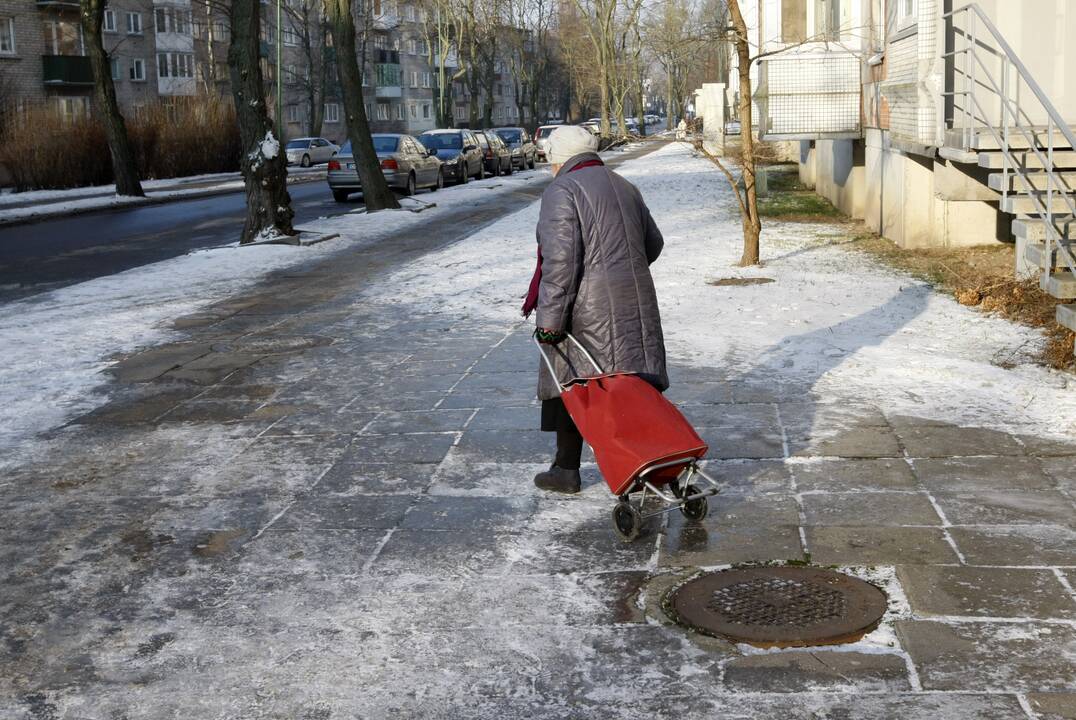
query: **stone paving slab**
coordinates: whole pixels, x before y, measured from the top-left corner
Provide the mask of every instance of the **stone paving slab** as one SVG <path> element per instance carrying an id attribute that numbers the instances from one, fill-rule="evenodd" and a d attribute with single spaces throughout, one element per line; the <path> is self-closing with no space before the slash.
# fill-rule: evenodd
<path id="1" fill-rule="evenodd" d="M 775 654 L 753 655 L 732 659 L 724 665 L 723 683 L 728 690 L 748 692 L 798 692 L 841 691 L 861 693 L 895 693 L 911 689 L 907 666 L 904 659 L 898 655 L 857 653 L 818 650 L 807 652 L 790 652 Z"/>
<path id="2" fill-rule="evenodd" d="M 945 564 L 960 562 L 958 557 L 940 528 L 904 527 L 861 527 L 818 526 L 805 528 L 812 561 L 824 565 L 850 565 Z"/>
<path id="3" fill-rule="evenodd" d="M 898 621 L 896 625 L 902 644 L 914 662 L 924 689 L 967 692 L 990 691 L 1006 688 L 1020 692 L 1035 691 L 1066 691 L 1076 686 L 1076 658 L 1069 652 L 1058 652 L 1058 648 L 1071 647 L 1076 640 L 1076 629 L 1071 625 L 1052 625 L 1023 622 L 998 623 L 974 622 L 956 624 L 928 621 Z"/>
<path id="4" fill-rule="evenodd" d="M 1060 581 L 1054 571 L 1047 569 L 990 568 L 958 566 L 920 566 L 899 566 L 898 573 L 913 611 L 924 616 L 963 616 L 1047 619 L 1076 619 L 1076 598 Z"/>
<path id="5" fill-rule="evenodd" d="M 1076 693 L 1030 693 L 1028 697 L 1028 702 L 1031 709 L 1040 720 L 1076 720 Z"/>

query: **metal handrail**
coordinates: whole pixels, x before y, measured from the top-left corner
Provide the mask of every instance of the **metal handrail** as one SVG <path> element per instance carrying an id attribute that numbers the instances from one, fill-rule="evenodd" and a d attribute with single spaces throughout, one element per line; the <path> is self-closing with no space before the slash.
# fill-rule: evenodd
<path id="1" fill-rule="evenodd" d="M 1055 192 L 1062 197 L 1071 217 L 1076 217 L 1076 201 L 1058 176 L 1054 165 L 1055 131 L 1061 133 L 1071 150 L 1076 151 L 1076 136 L 1022 61 L 978 3 L 971 3 L 943 15 L 949 22 L 954 42 L 959 33 L 965 47 L 944 52 L 943 57 L 957 76 L 957 57 L 964 57 L 963 67 L 959 69 L 963 90 L 943 93 L 948 96 L 963 98 L 960 109 L 963 121 L 961 131 L 964 151 L 971 150 L 972 131 L 976 125 L 986 129 L 1001 148 L 1003 160 L 1002 198 L 1008 200 L 1010 186 L 1009 173 L 1015 174 L 1046 226 L 1045 254 L 1040 284 L 1045 288 L 1053 269 L 1055 252 L 1076 276 L 1076 260 L 1054 219 L 1053 203 Z M 1026 152 L 1033 153 L 1041 166 L 1046 183 L 1045 191 L 1035 188 L 1029 177 L 1026 162 L 1021 166 L 1012 151 L 1009 134 L 1014 130 L 1029 144 Z M 1047 116 L 1045 148 L 1030 121 L 1030 116 L 1020 103 L 1020 80 L 1027 86 Z M 1000 129 L 987 120 L 989 113 L 975 93 L 980 87 L 998 99 L 1001 112 Z M 1000 83 L 980 56 L 982 51 L 1002 60 Z M 997 50 L 980 41 L 978 27 L 980 21 L 997 46 Z M 1009 89 L 1010 66 L 1016 70 L 1015 99 Z M 957 16 L 967 17 L 966 27 L 956 28 Z M 977 79 L 977 69 L 983 73 L 985 81 Z"/>

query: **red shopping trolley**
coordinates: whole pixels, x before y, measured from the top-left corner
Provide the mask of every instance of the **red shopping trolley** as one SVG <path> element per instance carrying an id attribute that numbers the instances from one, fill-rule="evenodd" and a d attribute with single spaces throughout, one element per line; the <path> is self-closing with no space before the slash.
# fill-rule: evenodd
<path id="1" fill-rule="evenodd" d="M 598 466 L 611 491 L 619 499 L 612 512 L 614 528 L 623 541 L 630 542 L 638 537 L 645 518 L 678 509 L 690 520 L 701 520 L 708 513 L 708 498 L 720 491 L 718 483 L 701 469 L 698 464 L 709 448 L 676 407 L 649 383 L 636 375 L 620 373 L 604 373 L 590 354 L 574 336 L 568 333 L 567 338 L 581 353 L 598 374 L 594 376 L 577 377 L 562 386 L 544 346 L 534 340 L 551 375 L 558 386 L 566 408 L 584 438 L 594 451 Z M 648 493 L 664 502 L 664 507 L 647 513 L 645 504 Z M 702 489 L 692 481 L 700 477 L 708 486 Z M 554 348 L 567 359 L 566 351 Z"/>

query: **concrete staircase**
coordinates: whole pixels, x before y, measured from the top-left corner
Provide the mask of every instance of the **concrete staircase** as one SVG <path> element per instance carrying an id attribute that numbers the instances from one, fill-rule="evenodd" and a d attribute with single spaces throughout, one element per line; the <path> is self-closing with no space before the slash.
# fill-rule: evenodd
<path id="1" fill-rule="evenodd" d="M 1052 213 L 1052 223 L 1063 241 L 1074 241 L 1072 253 L 1076 255 L 1076 174 L 1076 148 L 1070 147 L 1062 134 L 1057 132 L 1049 139 L 1045 129 L 1035 128 L 1035 143 L 1043 157 L 1029 148 L 1030 142 L 1022 133 L 1010 132 L 1009 171 L 1005 173 L 1006 157 L 992 131 L 986 128 L 976 128 L 971 134 L 952 129 L 946 133 L 947 147 L 942 149 L 941 155 L 958 162 L 971 163 L 987 170 L 987 186 L 1001 194 L 999 209 L 1013 215 L 1012 230 L 1017 242 L 1018 268 L 1032 268 L 1039 272 L 1040 287 L 1052 296 L 1065 301 L 1076 301 L 1076 276 L 1055 244 L 1048 243 L 1047 206 Z M 1076 331 L 1076 304 L 1058 306 L 1057 321 L 1064 326 Z M 1049 147 L 1051 140 L 1054 148 L 1051 158 L 1043 148 Z M 1054 192 L 1051 200 L 1046 192 L 1052 183 Z M 1048 171 L 1054 179 L 1048 180 Z"/>

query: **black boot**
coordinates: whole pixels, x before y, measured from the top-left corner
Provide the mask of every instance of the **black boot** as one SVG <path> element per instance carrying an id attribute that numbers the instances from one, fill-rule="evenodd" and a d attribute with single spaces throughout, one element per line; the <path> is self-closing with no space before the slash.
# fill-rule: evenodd
<path id="1" fill-rule="evenodd" d="M 549 470 L 535 475 L 534 484 L 540 489 L 556 492 L 571 494 L 578 493 L 581 488 L 581 481 L 579 469 L 564 469 L 553 464 Z"/>

